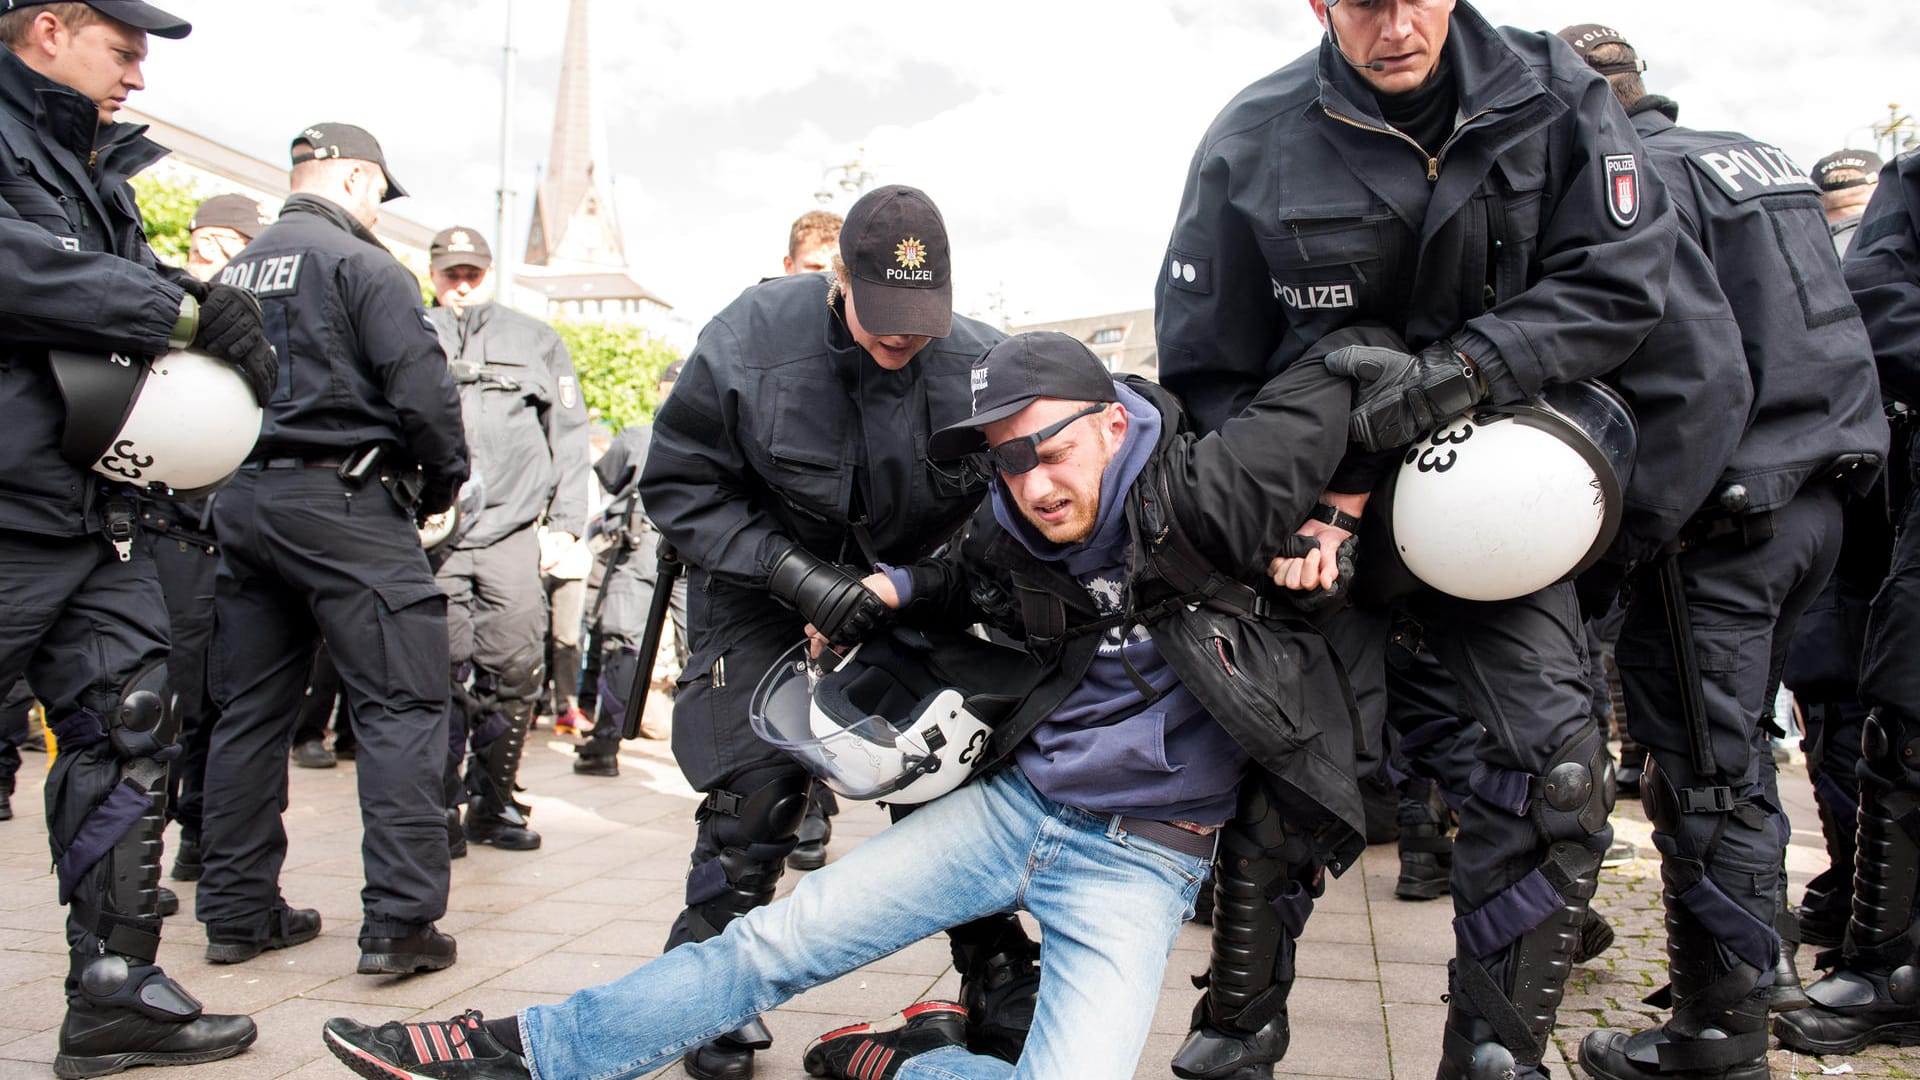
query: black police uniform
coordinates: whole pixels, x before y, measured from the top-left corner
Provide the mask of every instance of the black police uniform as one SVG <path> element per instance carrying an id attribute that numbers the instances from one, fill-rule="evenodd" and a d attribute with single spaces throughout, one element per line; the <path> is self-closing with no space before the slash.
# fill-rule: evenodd
<path id="1" fill-rule="evenodd" d="M 1859 780 L 1853 915 L 1833 972 L 1807 988 L 1812 1007 L 1776 1018 L 1773 1030 L 1788 1047 L 1814 1053 L 1852 1053 L 1872 1042 L 1908 1043 L 1920 1020 L 1920 999 L 1912 992 L 1920 973 L 1920 759 L 1920 669 L 1913 661 L 1920 647 L 1920 500 L 1913 495 L 1916 445 L 1905 446 L 1907 488 L 1888 577 L 1871 602 L 1859 687 L 1861 700 L 1873 710 L 1864 725 Z M 1868 328 L 1884 391 L 1891 399 L 1909 407 L 1920 402 L 1920 205 L 1920 154 L 1909 151 L 1887 164 L 1845 262 L 1846 281 Z"/>
<path id="2" fill-rule="evenodd" d="M 140 525 L 155 564 L 168 613 L 170 632 L 168 678 L 181 753 L 172 772 L 173 818 L 179 825 L 179 839 L 171 876 L 176 880 L 197 880 L 201 859 L 200 834 L 204 804 L 205 767 L 214 717 L 211 677 L 215 579 L 219 563 L 219 549 L 212 535 L 211 500 L 218 495 L 191 500 L 143 498 L 139 507 Z"/>
<path id="3" fill-rule="evenodd" d="M 43 704 L 61 750 L 46 783 L 48 827 L 72 956 L 56 1073 L 94 1076 L 135 1040 L 175 1039 L 231 1053 L 253 1041 L 254 1025 L 244 1017 L 202 1015 L 199 1003 L 154 963 L 159 937 L 159 845 L 173 732 L 165 703 L 167 616 L 152 558 L 132 537 L 132 500 L 60 455 L 65 411 L 46 357 L 48 347 L 152 355 L 167 353 L 183 301 L 185 274 L 156 265 L 128 179 L 166 153 L 135 125 L 100 125 L 94 101 L 33 71 L 9 50 L 0 49 L 0 291 L 0 430 L 0 582 L 0 685 L 11 689 L 23 675 Z"/>
<path id="4" fill-rule="evenodd" d="M 585 407 L 566 347 L 549 325 L 495 303 L 470 305 L 459 314 L 437 305 L 428 312 L 453 370 L 475 466 L 484 480 L 485 504 L 472 530 L 451 546 L 435 576 L 449 597 L 450 668 L 454 684 L 451 737 L 472 744 L 465 785 L 471 796 L 464 827 L 467 840 L 520 850 L 538 847 L 539 835 L 527 827 L 525 806 L 514 797 L 520 758 L 543 682 L 548 609 L 540 574 L 539 525 L 581 537 L 584 531 L 588 457 Z M 460 744 L 452 749 L 456 764 L 467 748 Z"/>
<path id="5" fill-rule="evenodd" d="M 416 280 L 343 208 L 312 195 L 295 194 L 279 216 L 219 277 L 255 293 L 281 363 L 280 379 L 253 456 L 215 502 L 215 523 L 223 554 L 218 580 L 215 683 L 220 715 L 210 748 L 203 835 L 206 862 L 196 909 L 213 942 L 283 944 L 286 909 L 277 884 L 287 841 L 282 823 L 289 741 L 317 634 L 324 635 L 354 711 L 364 835 L 363 951 L 420 933 L 445 912 L 449 870 L 442 778 L 446 759 L 447 647 L 445 596 L 436 585 L 413 521 L 415 510 L 370 476 L 358 484 L 342 477 L 341 466 L 372 445 L 386 448 L 377 471 L 399 476 L 416 464 L 441 510 L 469 471 L 459 404 L 444 354 L 423 310 Z"/>
<path id="6" fill-rule="evenodd" d="M 1335 331 L 1382 326 L 1417 350 L 1447 338 L 1477 365 L 1496 404 L 1616 367 L 1652 329 L 1661 312 L 1677 232 L 1672 207 L 1605 83 L 1556 39 L 1492 27 L 1463 2 L 1454 9 L 1443 60 L 1456 86 L 1458 122 L 1432 154 L 1388 124 L 1381 103 L 1328 39 L 1320 49 L 1253 85 L 1226 107 L 1197 151 L 1156 292 L 1162 380 L 1184 398 L 1201 429 L 1218 426 L 1267 378 Z M 1467 692 L 1469 712 L 1487 727 L 1474 797 L 1463 807 L 1453 880 L 1458 945 L 1441 1076 L 1459 1076 L 1480 1047 L 1501 1043 L 1527 1075 L 1537 1069 L 1556 1011 L 1566 968 L 1609 836 L 1605 750 L 1588 716 L 1577 605 L 1570 584 L 1511 601 L 1482 605 L 1426 594 L 1409 601 L 1430 645 Z M 1350 457 L 1330 484 L 1335 491 L 1369 491 L 1380 464 Z M 1557 769 L 1579 779 L 1541 798 L 1543 778 Z M 1378 670 L 1356 672 L 1356 686 L 1380 682 Z"/>
<path id="7" fill-rule="evenodd" d="M 810 776 L 791 759 L 756 736 L 748 724 L 748 702 L 763 673 L 803 636 L 803 619 L 768 593 L 770 566 L 793 544 L 824 560 L 846 564 L 910 561 L 930 553 L 959 529 L 983 497 L 984 478 L 929 464 L 924 450 L 929 433 L 970 413 L 969 367 L 1004 335 L 983 324 L 956 315 L 950 336 L 932 341 L 901 371 L 884 371 L 853 341 L 838 307 L 827 305 L 830 275 L 806 274 L 773 280 L 749 289 L 706 326 L 656 420 L 640 488 L 647 515 L 688 564 L 690 658 L 678 681 L 671 746 L 690 785 L 705 793 L 684 910 L 672 929 L 668 946 L 710 938 L 736 917 L 771 898 L 805 808 Z"/>
<path id="8" fill-rule="evenodd" d="M 1776 148 L 1743 135 L 1681 129 L 1673 103 L 1650 95 L 1634 105 L 1631 116 L 1678 207 L 1685 230 L 1709 257 L 1738 323 L 1755 398 L 1745 430 L 1718 480 L 1718 493 L 1680 529 L 1674 573 L 1684 594 L 1704 713 L 1687 717 L 1670 623 L 1651 573 L 1637 580 L 1616 651 L 1632 734 L 1651 753 L 1641 791 L 1662 857 L 1675 1019 L 1661 1032 L 1630 1043 L 1622 1033 L 1596 1032 L 1581 1047 L 1583 1065 L 1600 1076 L 1708 1075 L 1755 1062 L 1764 1071 L 1768 999 L 1788 989 L 1775 976 L 1786 822 L 1771 791 L 1773 763 L 1764 726 L 1794 626 L 1829 574 L 1839 550 L 1844 485 L 1869 484 L 1885 451 L 1886 433 L 1866 335 L 1840 274 L 1814 184 Z"/>

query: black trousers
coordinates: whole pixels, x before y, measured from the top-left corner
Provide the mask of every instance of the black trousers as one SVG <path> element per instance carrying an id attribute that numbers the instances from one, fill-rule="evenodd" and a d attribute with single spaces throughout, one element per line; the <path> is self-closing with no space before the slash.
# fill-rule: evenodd
<path id="1" fill-rule="evenodd" d="M 329 469 L 243 469 L 220 495 L 214 514 L 223 556 L 216 589 L 217 620 L 214 680 L 220 712 L 209 751 L 203 836 L 205 867 L 198 894 L 197 918 L 235 935 L 266 935 L 287 843 L 280 815 L 287 803 L 288 751 L 316 639 L 323 634 L 351 706 L 360 751 L 356 769 L 363 822 L 363 936 L 400 936 L 444 915 L 449 875 L 442 781 L 447 747 L 448 647 L 445 597 L 436 584 L 412 522 L 380 486 L 349 487 Z"/>
<path id="2" fill-rule="evenodd" d="M 13 688 L 22 675 L 45 709 L 62 747 L 46 782 L 48 830 L 55 860 L 71 845 L 86 818 L 120 787 L 122 764 L 104 737 L 102 719 L 114 715 L 123 689 L 138 672 L 166 658 L 166 610 L 150 552 L 138 543 L 130 560 L 122 563 L 100 536 L 69 538 L 0 531 L 0 687 Z M 123 916 L 142 912 L 112 911 L 115 852 L 109 851 L 80 878 L 73 897 Z M 92 923 L 70 914 L 66 936 L 76 955 L 92 955 L 99 940 Z M 164 784 L 150 794 L 164 802 Z"/>
<path id="3" fill-rule="evenodd" d="M 168 614 L 170 633 L 168 680 L 172 694 L 181 753 L 171 770 L 175 794 L 173 815 L 185 838 L 199 838 L 203 811 L 206 762 L 214 715 L 210 670 L 210 657 L 214 624 L 214 588 L 219 559 L 205 547 L 162 535 L 151 536 L 152 552 Z"/>

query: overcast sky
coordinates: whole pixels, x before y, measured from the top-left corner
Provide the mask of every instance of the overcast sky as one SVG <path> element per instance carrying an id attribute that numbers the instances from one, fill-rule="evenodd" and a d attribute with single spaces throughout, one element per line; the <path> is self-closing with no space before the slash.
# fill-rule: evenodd
<path id="1" fill-rule="evenodd" d="M 1029 322 L 1147 307 L 1191 152 L 1213 116 L 1238 89 L 1316 45 L 1322 33 L 1305 0 L 973 0 L 967 4 L 836 2 L 679 3 L 594 0 L 594 63 L 610 168 L 634 274 L 696 328 L 749 283 L 778 271 L 789 222 L 815 203 L 825 172 L 858 157 L 884 182 L 923 187 L 943 209 L 955 253 L 956 308 Z M 509 0 L 159 0 L 196 25 L 185 42 L 155 40 L 137 107 L 263 158 L 282 161 L 292 134 L 320 119 L 360 123 L 381 138 L 393 171 L 413 194 L 390 209 L 432 227 L 458 222 L 492 231 L 500 145 L 501 59 Z M 1689 126 L 1738 129 L 1779 144 L 1802 166 L 1840 146 L 1872 146 L 1869 129 L 1894 101 L 1920 113 L 1919 17 L 1913 0 L 1485 0 L 1480 9 L 1493 21 L 1549 31 L 1578 21 L 1610 21 L 1649 60 L 1648 88 L 1676 99 Z M 522 250 L 535 177 L 547 154 L 568 0 L 511 0 L 518 75 L 512 129 L 513 251 Z"/>

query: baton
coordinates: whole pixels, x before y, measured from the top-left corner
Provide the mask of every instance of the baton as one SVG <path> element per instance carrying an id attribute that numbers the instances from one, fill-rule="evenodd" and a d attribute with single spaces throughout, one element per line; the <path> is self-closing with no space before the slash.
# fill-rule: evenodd
<path id="1" fill-rule="evenodd" d="M 1657 581 L 1664 615 L 1670 635 L 1682 718 L 1686 729 L 1689 756 L 1696 775 L 1702 780 L 1711 780 L 1719 773 L 1712 748 L 1698 658 L 1691 632 L 1691 620 L 1685 597 L 1679 566 L 1679 552 L 1677 548 L 1664 554 L 1658 562 Z"/>
<path id="2" fill-rule="evenodd" d="M 628 693 L 621 737 L 627 741 L 639 737 L 652 671 L 662 639 L 664 626 L 669 616 L 672 590 L 683 570 L 684 565 L 669 544 L 661 537 L 658 546 L 658 570 L 643 635 L 639 647 L 636 669 Z"/>

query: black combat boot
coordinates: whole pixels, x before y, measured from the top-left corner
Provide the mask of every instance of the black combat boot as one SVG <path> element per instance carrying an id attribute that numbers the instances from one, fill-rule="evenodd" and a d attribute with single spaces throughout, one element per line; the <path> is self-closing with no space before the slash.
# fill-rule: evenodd
<path id="1" fill-rule="evenodd" d="M 540 846 L 541 838 L 527 823 L 529 807 L 513 798 L 522 751 L 532 720 L 532 702 L 514 702 L 509 708 L 509 729 L 482 748 L 475 750 L 468 763 L 466 782 L 471 795 L 463 830 L 468 841 L 514 851 L 534 850 Z"/>
<path id="2" fill-rule="evenodd" d="M 1437 782 L 1421 778 L 1411 778 L 1401 785 L 1398 809 L 1400 872 L 1395 888 L 1396 897 L 1407 900 L 1424 900 L 1437 898 L 1449 894 L 1454 842 L 1449 834 L 1452 814 L 1442 798 Z"/>
<path id="3" fill-rule="evenodd" d="M 831 815 L 837 811 L 838 806 L 831 790 L 822 783 L 816 783 L 809 801 L 808 811 L 797 832 L 797 845 L 787 859 L 787 865 L 794 870 L 807 871 L 820 868 L 826 861 L 826 848 L 832 833 Z"/>
<path id="4" fill-rule="evenodd" d="M 1039 982 L 1039 945 L 1030 940 L 1016 917 L 1006 914 L 985 917 L 949 930 L 952 956 L 961 977 L 961 1002 L 966 1008 L 966 1042 L 971 1052 L 995 1057 L 1017 1063 L 1032 1022 Z"/>

